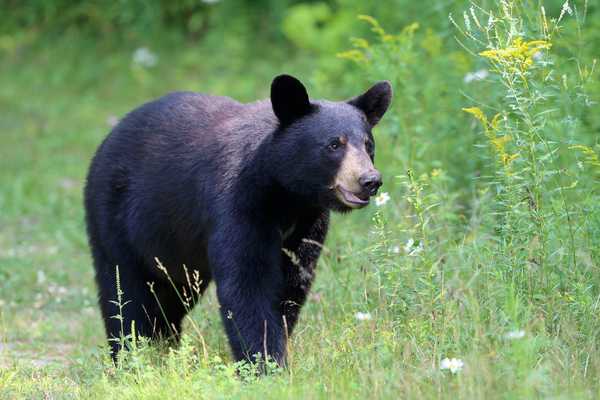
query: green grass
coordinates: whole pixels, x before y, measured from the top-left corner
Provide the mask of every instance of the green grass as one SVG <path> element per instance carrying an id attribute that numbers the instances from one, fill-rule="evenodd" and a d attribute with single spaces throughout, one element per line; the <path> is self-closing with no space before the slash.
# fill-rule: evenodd
<path id="1" fill-rule="evenodd" d="M 600 398 L 600 215 L 597 108 L 600 92 L 593 60 L 598 42 L 599 9 L 578 9 L 544 32 L 537 7 L 517 1 L 510 14 L 496 8 L 494 31 L 479 30 L 471 16 L 469 32 L 459 13 L 456 27 L 432 11 L 419 20 L 420 27 L 392 30 L 393 40 L 373 31 L 366 46 L 356 48 L 368 61 L 356 52 L 335 56 L 346 48 L 297 51 L 280 43 L 270 48 L 248 47 L 240 38 L 220 41 L 219 30 L 203 43 L 183 42 L 178 35 L 166 33 L 152 41 L 130 44 L 69 33 L 61 37 L 14 35 L 17 47 L 1 47 L 0 81 L 0 398 L 331 398 L 463 398 L 467 399 Z M 114 368 L 104 352 L 105 337 L 96 299 L 92 268 L 83 225 L 82 189 L 87 166 L 95 149 L 110 128 L 108 123 L 141 103 L 172 90 L 182 89 L 229 95 L 244 101 L 267 97 L 271 77 L 285 70 L 306 80 L 312 97 L 344 98 L 383 78 L 392 80 L 396 94 L 392 108 L 376 131 L 377 165 L 382 171 L 390 202 L 336 218 L 318 267 L 317 281 L 290 344 L 290 369 L 257 379 L 252 373 L 236 374 L 219 317 L 213 287 L 194 311 L 180 349 L 152 349 L 141 343 L 122 367 Z M 495 63 L 476 54 L 486 49 L 509 47 L 516 36 L 553 42 L 541 61 L 520 72 L 511 61 Z M 131 64 L 132 51 L 145 44 L 158 55 L 158 64 L 150 69 Z M 497 126 L 483 125 L 461 108 L 478 106 L 490 120 L 498 113 L 501 117 Z M 460 358 L 465 367 L 455 374 L 439 368 L 443 358 Z M 483 68 L 490 74 L 484 81 L 464 83 L 464 74 Z M 356 36 L 355 27 L 371 26 L 358 20 L 346 27 L 346 37 Z M 548 18 L 558 16 L 561 7 L 547 7 Z M 372 319 L 356 319 L 356 312 L 369 313 Z M 493 140 L 510 135 L 499 148 Z M 485 11 L 474 9 L 485 26 Z"/>

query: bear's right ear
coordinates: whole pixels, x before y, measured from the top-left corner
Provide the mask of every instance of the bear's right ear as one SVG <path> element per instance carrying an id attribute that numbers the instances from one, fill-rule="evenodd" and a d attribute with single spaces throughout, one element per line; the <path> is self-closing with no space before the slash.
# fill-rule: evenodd
<path id="1" fill-rule="evenodd" d="M 274 113 L 283 125 L 287 125 L 296 119 L 309 113 L 311 108 L 307 91 L 303 84 L 297 79 L 289 75 L 280 75 L 273 79 L 271 86 L 271 102 Z"/>

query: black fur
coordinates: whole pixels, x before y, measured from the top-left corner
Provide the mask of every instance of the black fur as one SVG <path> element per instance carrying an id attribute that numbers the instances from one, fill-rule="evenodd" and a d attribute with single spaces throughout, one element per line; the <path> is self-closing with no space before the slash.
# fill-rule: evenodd
<path id="1" fill-rule="evenodd" d="M 136 334 L 154 338 L 177 338 L 188 307 L 184 306 L 164 272 L 156 266 L 155 257 L 161 261 L 180 293 L 191 296 L 191 308 L 212 280 L 216 283 L 223 320 L 235 359 L 253 360 L 253 355 L 266 352 L 280 364 L 285 362 L 285 323 L 291 334 L 314 277 L 314 269 L 328 230 L 329 210 L 348 211 L 334 195 L 331 185 L 343 157 L 343 151 L 328 151 L 330 139 L 344 134 L 351 143 L 364 144 L 365 138 L 372 140 L 371 128 L 385 112 L 391 95 L 388 83 L 374 92 L 378 98 L 387 93 L 387 102 L 366 98 L 351 103 L 319 101 L 309 102 L 304 86 L 293 77 L 279 76 L 273 82 L 271 99 L 243 105 L 229 98 L 186 92 L 176 92 L 146 104 L 128 114 L 113 130 L 98 149 L 90 168 L 85 191 L 86 222 L 99 291 L 99 301 L 109 340 L 130 334 L 134 320 Z M 116 273 L 117 264 L 123 296 L 123 331 L 119 320 L 111 317 L 118 315 Z M 201 283 L 199 292 L 190 287 L 183 265 L 193 282 L 193 271 L 198 271 Z M 113 356 L 120 350 L 118 342 L 110 340 Z"/>

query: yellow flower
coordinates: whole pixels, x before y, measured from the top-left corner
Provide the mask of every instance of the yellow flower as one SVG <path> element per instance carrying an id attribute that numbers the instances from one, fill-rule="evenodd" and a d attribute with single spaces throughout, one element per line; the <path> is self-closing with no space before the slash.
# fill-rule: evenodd
<path id="1" fill-rule="evenodd" d="M 366 39 L 360 38 L 352 38 L 350 39 L 353 46 L 357 48 L 368 49 L 369 47 L 369 43 Z"/>
<path id="2" fill-rule="evenodd" d="M 366 54 L 361 51 L 356 49 L 346 51 L 337 53 L 336 55 L 338 58 L 347 59 L 355 62 L 359 64 L 364 63 L 368 63 L 369 59 L 367 58 Z"/>
<path id="3" fill-rule="evenodd" d="M 520 153 L 517 153 L 510 155 L 506 153 L 505 153 L 503 154 L 502 155 L 502 161 L 505 166 L 509 165 L 509 164 L 517 158 L 518 158 L 519 154 Z"/>
<path id="4" fill-rule="evenodd" d="M 513 138 L 509 135 L 503 135 L 505 136 L 495 137 L 491 139 L 490 139 L 492 143 L 496 148 L 499 151 L 503 151 L 505 147 L 506 143 L 510 142 Z"/>
<path id="5" fill-rule="evenodd" d="M 521 38 L 517 36 L 508 47 L 500 49 L 493 49 L 480 52 L 480 55 L 493 61 L 503 64 L 507 64 L 517 68 L 522 71 L 527 70 L 533 63 L 533 56 L 540 51 L 544 49 L 548 49 L 553 45 L 549 42 L 544 40 L 525 41 Z"/>
<path id="6" fill-rule="evenodd" d="M 511 162 L 518 158 L 519 153 L 511 154 L 507 153 L 505 145 L 513 139 L 510 135 L 497 136 L 497 132 L 499 128 L 501 114 L 496 114 L 490 122 L 487 117 L 479 107 L 470 107 L 468 108 L 462 108 L 463 111 L 473 115 L 476 119 L 480 121 L 484 128 L 484 132 L 498 157 L 504 166 L 509 166 Z"/>
<path id="7" fill-rule="evenodd" d="M 462 108 L 463 111 L 473 115 L 477 119 L 487 128 L 488 124 L 488 122 L 487 118 L 480 108 L 476 107 L 470 107 L 468 108 Z"/>
<path id="8" fill-rule="evenodd" d="M 569 147 L 569 149 L 576 150 L 580 151 L 585 157 L 585 163 L 591 166 L 596 169 L 600 173 L 600 157 L 591 147 L 583 145 L 576 144 Z"/>
<path id="9" fill-rule="evenodd" d="M 498 130 L 501 114 L 499 113 L 495 115 L 491 121 L 489 121 L 481 109 L 477 107 L 471 107 L 467 108 L 462 108 L 462 111 L 466 112 L 473 115 L 476 119 L 480 121 L 484 127 L 487 134 L 492 133 Z M 495 133 L 491 136 L 495 137 Z"/>

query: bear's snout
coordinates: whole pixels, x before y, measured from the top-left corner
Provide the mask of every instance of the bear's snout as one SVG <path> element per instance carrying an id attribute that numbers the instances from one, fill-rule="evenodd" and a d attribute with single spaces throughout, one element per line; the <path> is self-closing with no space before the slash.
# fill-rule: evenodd
<path id="1" fill-rule="evenodd" d="M 381 173 L 376 170 L 371 170 L 359 176 L 359 183 L 363 190 L 367 192 L 370 196 L 374 196 L 377 192 L 379 188 L 382 184 L 382 180 Z"/>

